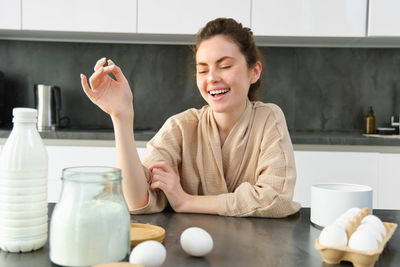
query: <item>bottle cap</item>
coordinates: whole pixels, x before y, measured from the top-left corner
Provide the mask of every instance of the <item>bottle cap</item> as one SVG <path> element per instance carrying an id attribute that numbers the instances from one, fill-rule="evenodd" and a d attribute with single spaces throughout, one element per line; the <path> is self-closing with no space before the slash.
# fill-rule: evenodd
<path id="1" fill-rule="evenodd" d="M 31 122 L 36 123 L 37 121 L 37 110 L 32 108 L 14 108 L 13 111 L 13 122 Z"/>

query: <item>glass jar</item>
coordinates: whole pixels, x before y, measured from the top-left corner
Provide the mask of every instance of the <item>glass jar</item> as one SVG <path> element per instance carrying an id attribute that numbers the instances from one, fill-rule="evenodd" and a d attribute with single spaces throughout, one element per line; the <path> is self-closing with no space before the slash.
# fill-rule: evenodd
<path id="1" fill-rule="evenodd" d="M 120 169 L 108 167 L 75 167 L 63 169 L 62 177 L 62 189 L 60 198 L 53 211 L 50 224 L 50 260 L 58 265 L 69 266 L 89 266 L 102 263 L 120 261 L 126 258 L 130 251 L 130 215 L 122 193 L 121 182 L 121 173 Z"/>

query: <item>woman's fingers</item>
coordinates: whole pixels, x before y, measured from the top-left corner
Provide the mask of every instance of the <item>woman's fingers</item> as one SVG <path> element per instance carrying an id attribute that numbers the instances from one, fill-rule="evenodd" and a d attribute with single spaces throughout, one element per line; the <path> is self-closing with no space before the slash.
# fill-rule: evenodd
<path id="1" fill-rule="evenodd" d="M 126 77 L 123 74 L 121 69 L 116 65 L 115 64 L 112 60 L 109 59 L 108 62 L 108 66 L 113 67 L 112 72 L 113 73 L 117 80 L 118 81 L 120 81 L 124 79 Z"/>
<path id="2" fill-rule="evenodd" d="M 168 180 L 167 173 L 166 173 L 161 170 L 157 169 L 153 169 L 152 174 L 152 181 L 155 182 L 153 181 L 157 181 L 159 180 L 165 182 L 163 183 L 168 183 Z"/>
<path id="3" fill-rule="evenodd" d="M 154 175 L 165 175 L 166 173 L 163 169 L 159 168 L 152 168 L 151 171 L 153 174 Z"/>
<path id="4" fill-rule="evenodd" d="M 96 63 L 94 67 L 94 70 L 95 72 L 101 67 L 105 64 L 106 60 L 106 58 L 104 57 L 100 59 L 96 62 Z"/>
<path id="5" fill-rule="evenodd" d="M 165 177 L 158 175 L 154 175 L 152 178 L 152 183 L 159 181 L 162 182 L 166 184 L 168 184 L 169 180 L 167 177 Z"/>
<path id="6" fill-rule="evenodd" d="M 80 74 L 81 82 L 82 87 L 87 96 L 91 99 L 92 99 L 93 94 L 91 88 L 90 89 L 89 85 L 87 81 L 87 77 L 83 74 Z"/>
<path id="7" fill-rule="evenodd" d="M 173 182 L 168 175 L 169 174 L 165 172 L 161 169 L 157 168 L 153 168 L 152 171 L 152 184 L 159 182 L 163 184 L 164 186 L 160 189 L 166 190 L 168 187 L 168 185 L 171 185 L 171 181 L 173 184 Z"/>
<path id="8" fill-rule="evenodd" d="M 157 162 L 156 162 L 149 167 L 149 168 L 151 171 L 156 168 L 162 169 L 163 170 L 167 172 L 172 171 L 172 170 L 168 164 L 166 163 L 168 162 L 163 161 L 159 161 Z"/>
<path id="9" fill-rule="evenodd" d="M 89 79 L 89 82 L 91 86 L 92 90 L 96 90 L 96 89 L 102 81 L 104 76 L 103 73 L 104 68 L 102 67 L 101 66 L 98 70 L 93 73 Z"/>
<path id="10" fill-rule="evenodd" d="M 120 68 L 117 66 L 115 64 L 111 59 L 106 60 L 105 56 L 97 61 L 94 67 L 94 69 L 95 73 L 99 71 L 101 68 L 102 73 L 107 74 L 111 72 L 113 73 L 117 80 L 118 81 L 120 81 L 124 79 L 125 78 Z M 109 66 L 104 66 L 107 61 L 108 65 Z"/>
<path id="11" fill-rule="evenodd" d="M 101 67 L 94 73 L 92 75 L 89 80 L 91 85 L 92 89 L 96 89 L 96 87 L 98 87 L 104 79 L 105 78 L 111 78 L 107 75 L 112 72 L 116 66 L 114 65 L 111 66 Z"/>
<path id="12" fill-rule="evenodd" d="M 150 186 L 152 190 L 157 189 L 165 190 L 167 186 L 166 184 L 160 181 L 155 181 L 157 182 L 153 182 Z"/>

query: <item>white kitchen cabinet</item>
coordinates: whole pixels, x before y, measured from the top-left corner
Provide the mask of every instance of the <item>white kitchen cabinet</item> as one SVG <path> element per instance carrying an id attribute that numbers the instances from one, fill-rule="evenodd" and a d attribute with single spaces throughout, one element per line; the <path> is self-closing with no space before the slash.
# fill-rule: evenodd
<path id="1" fill-rule="evenodd" d="M 252 0 L 252 21 L 251 26 L 255 35 L 264 36 L 293 36 L 316 37 L 364 37 L 366 33 L 367 0 L 303 0 Z"/>
<path id="2" fill-rule="evenodd" d="M 399 193 L 400 185 L 400 174 L 399 170 L 400 162 L 400 154 L 383 153 L 380 154 L 379 175 L 379 182 L 378 180 L 379 192 L 380 192 L 378 201 L 380 206 L 385 209 L 400 209 L 400 191 Z"/>
<path id="3" fill-rule="evenodd" d="M 399 14 L 400 10 L 400 1 L 396 0 L 369 0 L 369 4 L 368 29 L 368 36 L 384 37 L 387 36 L 400 36 L 400 18 Z"/>
<path id="4" fill-rule="evenodd" d="M 0 29 L 15 30 L 20 30 L 21 28 L 21 0 L 0 0 Z"/>
<path id="5" fill-rule="evenodd" d="M 295 157 L 297 173 L 297 177 L 294 195 L 294 200 L 302 204 L 303 207 L 310 207 L 311 191 L 311 185 L 321 183 L 345 183 L 360 184 L 370 186 L 373 190 L 373 208 L 380 208 L 378 196 L 381 192 L 378 187 L 379 163 L 379 153 L 371 152 L 348 152 L 326 151 L 295 151 Z"/>
<path id="6" fill-rule="evenodd" d="M 23 1 L 22 8 L 22 29 L 27 30 L 89 32 L 119 32 L 132 33 L 136 32 L 136 0 L 116 0 L 112 1 L 102 0 L 87 0 L 83 1 L 77 0 L 31 0 L 27 1 Z"/>
<path id="7" fill-rule="evenodd" d="M 49 171 L 48 176 L 48 202 L 57 202 L 61 191 L 61 181 L 62 171 L 64 168 L 78 166 L 106 166 L 115 167 L 117 166 L 116 155 L 116 151 L 115 147 L 104 147 L 82 146 L 47 146 Z M 139 157 L 143 159 L 147 152 L 146 148 L 138 148 Z"/>
<path id="8" fill-rule="evenodd" d="M 184 1 L 178 0 L 138 0 L 138 33 L 169 34 L 195 34 L 210 20 L 220 17 L 230 17 L 234 18 L 240 22 L 245 26 L 250 26 L 250 0 L 206 0 L 200 1 L 188 0 Z"/>

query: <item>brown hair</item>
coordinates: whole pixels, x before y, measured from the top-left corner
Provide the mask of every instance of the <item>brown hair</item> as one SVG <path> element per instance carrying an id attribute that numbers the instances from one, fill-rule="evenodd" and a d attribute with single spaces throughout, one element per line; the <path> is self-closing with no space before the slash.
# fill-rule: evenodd
<path id="1" fill-rule="evenodd" d="M 194 48 L 195 55 L 202 41 L 209 39 L 214 36 L 219 34 L 224 35 L 229 38 L 237 44 L 241 52 L 244 56 L 247 62 L 248 68 L 254 67 L 257 62 L 263 62 L 263 57 L 261 53 L 256 45 L 254 40 L 252 31 L 247 27 L 243 27 L 241 23 L 238 22 L 231 18 L 218 18 L 208 22 L 200 31 L 197 35 L 196 45 Z M 255 83 L 251 85 L 249 89 L 248 96 L 251 101 L 254 101 L 258 100 L 258 92 L 260 87 L 261 81 L 261 76 Z"/>

